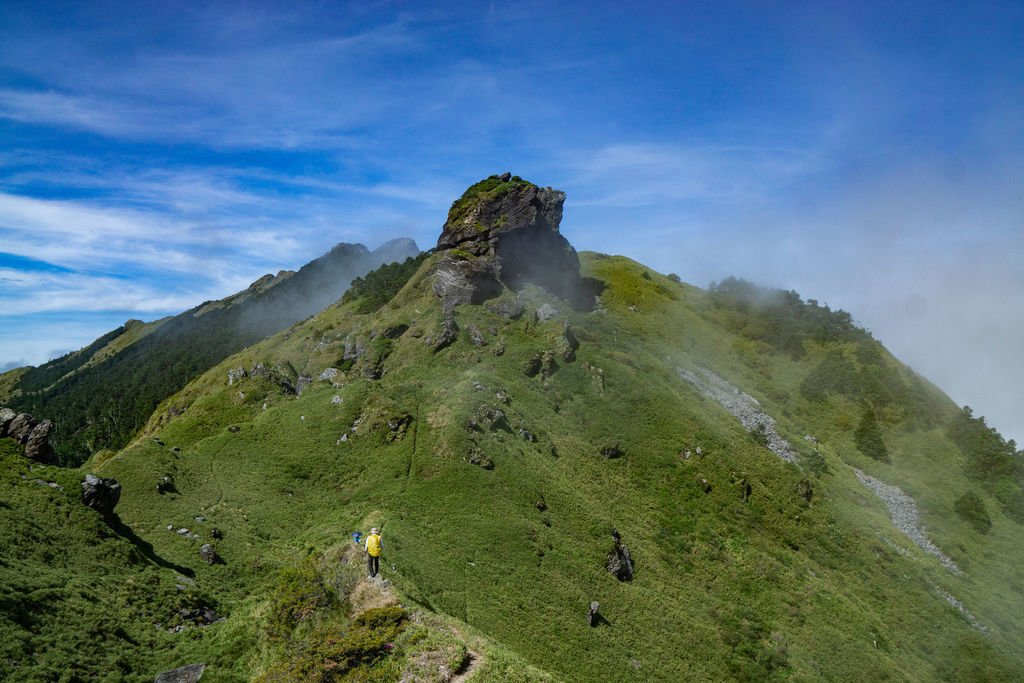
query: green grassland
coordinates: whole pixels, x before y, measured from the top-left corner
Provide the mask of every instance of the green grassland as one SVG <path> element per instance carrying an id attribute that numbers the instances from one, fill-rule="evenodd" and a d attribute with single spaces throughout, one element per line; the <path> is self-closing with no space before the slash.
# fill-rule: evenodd
<path id="1" fill-rule="evenodd" d="M 3 623 L 0 641 L 25 643 L 7 655 L 24 681 L 54 671 L 39 659 L 61 632 L 83 643 L 98 632 L 96 671 L 147 674 L 199 660 L 209 665 L 203 680 L 399 680 L 404 674 L 442 681 L 438 666 L 457 667 L 477 653 L 470 680 L 1015 680 L 1024 665 L 1020 525 L 996 496 L 997 485 L 973 476 L 964 450 L 949 435 L 960 409 L 836 313 L 792 298 L 770 309 L 747 306 L 727 289 L 706 291 L 655 273 L 628 259 L 584 253 L 582 274 L 605 282 L 598 308 L 580 313 L 536 288 L 525 291 L 527 315 L 509 321 L 482 305 L 457 308 L 458 341 L 435 352 L 444 315 L 430 287 L 431 255 L 392 300 L 377 308 L 355 296 L 225 360 L 162 403 L 137 438 L 120 452 L 100 452 L 80 470 L 51 470 L 66 481 L 60 510 L 47 501 L 59 494 L 17 478 L 17 455 L 5 453 L 10 501 L 0 513 L 28 515 L 51 534 L 45 515 L 67 514 L 83 471 L 117 478 L 124 490 L 118 513 L 131 534 L 110 534 L 91 510 L 78 510 L 62 544 L 66 566 L 98 538 L 116 550 L 108 580 L 117 608 L 66 614 L 38 624 Z M 798 453 L 798 464 L 783 463 L 717 403 L 679 377 L 678 369 L 708 368 L 757 399 Z M 931 538 L 964 572 L 955 576 L 894 527 L 884 504 L 856 479 L 856 467 L 911 494 Z M 405 611 L 357 610 L 361 556 L 347 549 L 349 532 L 381 526 L 386 544 L 382 571 Z M 172 619 L 181 596 L 174 583 L 186 567 L 195 574 L 185 593 L 214 607 L 226 620 L 170 633 L 151 624 Z M 615 529 L 633 554 L 635 577 L 623 583 L 604 568 Z M 15 566 L 4 561 L 6 600 L 20 599 L 18 577 L 52 561 L 29 554 Z M 113 670 L 110 613 L 131 637 Z M 992 524 L 986 531 L 956 503 L 969 491 Z M 863 453 L 866 414 L 886 453 Z M 261 364 L 269 370 L 229 384 L 227 371 Z M 224 563 L 207 565 L 197 556 L 200 543 L 213 543 Z M 71 605 L 90 596 L 55 586 L 52 599 Z M 81 585 L 96 585 L 100 565 L 87 558 Z M 599 601 L 603 621 L 591 628 L 585 618 L 590 601 Z M 560 314 L 541 323 L 531 313 L 547 302 Z M 137 608 L 129 585 L 153 585 Z M 946 600 L 954 595 L 977 620 L 975 624 Z M 313 378 L 298 397 L 281 387 Z M 174 489 L 158 492 L 158 479 L 167 476 Z M 327 367 L 341 370 L 333 379 L 317 379 Z M 566 321 L 579 345 L 572 354 Z M 52 662 L 74 657 L 57 649 Z M 844 383 L 828 381 L 837 366 Z M 614 444 L 619 457 L 601 455 Z"/>

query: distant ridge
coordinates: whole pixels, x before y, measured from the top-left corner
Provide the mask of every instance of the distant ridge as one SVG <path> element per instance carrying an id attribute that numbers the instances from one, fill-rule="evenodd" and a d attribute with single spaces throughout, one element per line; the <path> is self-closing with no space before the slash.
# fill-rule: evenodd
<path id="1" fill-rule="evenodd" d="M 399 262 L 420 253 L 414 240 L 403 238 L 390 241 L 371 251 L 361 244 L 342 243 L 298 270 L 265 275 L 240 292 L 216 301 L 209 301 L 176 316 L 147 325 L 131 320 L 87 347 L 21 373 L 8 389 L 7 404 L 20 412 L 27 412 L 54 421 L 53 443 L 60 462 L 76 465 L 98 450 L 121 448 L 144 424 L 159 403 L 225 357 L 316 313 L 339 299 L 352 281 L 385 263 Z"/>

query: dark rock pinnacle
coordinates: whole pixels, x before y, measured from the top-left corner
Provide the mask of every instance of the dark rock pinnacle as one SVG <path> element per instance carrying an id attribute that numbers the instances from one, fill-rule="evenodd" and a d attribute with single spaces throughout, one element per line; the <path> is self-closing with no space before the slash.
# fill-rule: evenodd
<path id="1" fill-rule="evenodd" d="M 490 177 L 472 186 L 452 206 L 437 245 L 438 250 L 446 252 L 438 264 L 433 289 L 443 299 L 446 313 L 465 303 L 479 304 L 500 294 L 504 287 L 517 291 L 528 283 L 536 284 L 571 302 L 586 305 L 588 297 L 579 274 L 579 261 L 575 250 L 558 231 L 566 193 L 550 188 L 543 188 L 506 173 Z"/>

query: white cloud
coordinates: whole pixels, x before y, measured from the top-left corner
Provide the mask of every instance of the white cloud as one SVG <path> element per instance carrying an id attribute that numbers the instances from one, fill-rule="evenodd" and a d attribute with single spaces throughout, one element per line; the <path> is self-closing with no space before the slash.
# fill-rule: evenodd
<path id="1" fill-rule="evenodd" d="M 763 202 L 789 183 L 821 169 L 823 162 L 815 153 L 801 149 L 761 147 L 638 143 L 609 145 L 596 150 L 575 152 L 565 163 L 569 172 L 569 186 L 580 188 L 580 197 L 571 200 L 573 205 L 619 207 L 664 206 L 678 202 L 727 204 L 741 202 L 745 204 Z"/>

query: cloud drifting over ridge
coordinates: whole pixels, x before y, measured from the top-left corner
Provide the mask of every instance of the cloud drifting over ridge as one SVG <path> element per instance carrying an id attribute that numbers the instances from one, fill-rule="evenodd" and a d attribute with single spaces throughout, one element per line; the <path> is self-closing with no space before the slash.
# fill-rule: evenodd
<path id="1" fill-rule="evenodd" d="M 525 3 L 506 10 L 408 11 L 386 6 L 139 7 L 128 24 L 119 5 L 77 7 L 59 20 L 28 4 L 0 8 L 0 137 L 11 142 L 0 153 L 0 315 L 19 320 L 18 344 L 0 344 L 0 360 L 27 357 L 47 345 L 31 344 L 32 311 L 93 311 L 96 316 L 52 348 L 80 346 L 129 315 L 162 315 L 235 291 L 265 272 L 297 267 L 342 240 L 373 245 L 400 235 L 431 246 L 450 202 L 479 177 L 506 170 L 568 191 L 564 231 L 578 248 L 619 252 L 702 285 L 734 273 L 848 309 L 908 363 L 1024 441 L 1024 422 L 1003 409 L 1024 380 L 1010 351 L 1024 318 L 1024 277 L 1013 264 L 1022 249 L 1024 206 L 1016 188 L 1024 156 L 1023 11 L 1017 4 L 996 2 L 972 8 L 952 4 L 829 7 L 794 2 L 773 13 L 753 4 L 607 7 L 568 3 L 555 8 Z"/>

